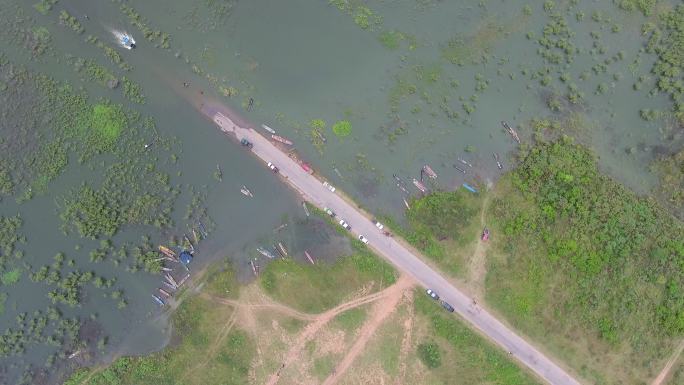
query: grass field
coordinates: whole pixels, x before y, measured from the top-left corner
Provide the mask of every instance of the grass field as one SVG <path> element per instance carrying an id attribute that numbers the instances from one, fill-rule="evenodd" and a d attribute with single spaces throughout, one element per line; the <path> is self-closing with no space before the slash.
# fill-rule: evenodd
<path id="1" fill-rule="evenodd" d="M 639 197 L 598 172 L 593 156 L 586 150 L 567 141 L 553 143 L 539 145 L 528 152 L 519 168 L 498 182 L 487 217 L 493 225 L 492 249 L 489 254 L 486 285 L 487 300 L 513 324 L 579 373 L 584 379 L 601 384 L 641 384 L 655 377 L 684 331 L 684 274 L 680 268 L 684 256 L 684 227 L 650 200 Z"/>
<path id="2" fill-rule="evenodd" d="M 321 263 L 314 265 L 303 265 L 289 259 L 273 261 L 263 271 L 259 280 L 260 284 L 268 294 L 278 301 L 308 313 L 318 313 L 333 307 L 352 295 L 363 290 L 367 292 L 375 291 L 393 284 L 396 280 L 396 272 L 388 263 L 373 255 L 363 246 L 355 245 L 356 254 L 350 256 L 342 257 L 332 265 L 326 265 Z"/>
<path id="3" fill-rule="evenodd" d="M 446 312 L 432 300 L 426 297 L 422 290 L 414 290 L 412 302 L 404 301 L 399 307 L 374 335 L 363 353 L 341 380 L 339 384 L 348 385 L 364 383 L 441 384 L 457 385 L 488 384 L 509 385 L 540 384 L 535 378 L 509 359 L 505 353 L 471 330 L 455 316 Z M 421 346 L 432 345 L 433 367 L 426 365 L 420 353 Z"/>

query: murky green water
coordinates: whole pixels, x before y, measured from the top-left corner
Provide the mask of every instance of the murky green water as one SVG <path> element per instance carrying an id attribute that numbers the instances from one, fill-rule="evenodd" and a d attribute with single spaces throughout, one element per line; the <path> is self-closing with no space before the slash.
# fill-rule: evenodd
<path id="1" fill-rule="evenodd" d="M 135 156 L 156 157 L 160 168 L 171 175 L 171 185 L 181 186 L 174 213 L 174 228 L 160 232 L 144 226 L 126 227 L 112 238 L 115 245 L 140 241 L 141 235 L 150 235 L 154 244 L 188 231 L 192 221 L 182 219 L 193 190 L 206 196 L 203 203 L 216 226 L 209 239 L 200 244 L 193 271 L 214 260 L 230 255 L 244 280 L 252 276 L 249 258 L 256 258 L 259 266 L 268 262 L 254 250 L 281 241 L 299 259 L 304 249 L 321 258 L 332 258 L 349 248 L 333 233 L 321 230 L 311 218 L 307 222 L 297 197 L 267 172 L 261 163 L 216 130 L 191 104 L 200 100 L 200 91 L 240 110 L 256 127 L 265 123 L 295 142 L 296 150 L 324 176 L 373 211 L 401 217 L 403 195 L 394 185 L 392 173 L 410 181 L 426 163 L 439 174 L 437 188 L 452 189 L 464 182 L 487 184 L 499 175 L 492 153 L 500 153 L 505 170 L 511 167 L 515 144 L 501 126 L 502 119 L 515 125 L 526 143 L 533 134 L 529 121 L 535 117 L 580 122 L 580 128 L 564 131 L 595 149 L 603 169 L 642 194 L 657 183 L 648 166 L 668 132 L 666 119 L 647 122 L 639 117 L 640 108 L 666 110 L 671 106 L 662 96 L 649 97 L 650 82 L 637 92 L 632 88 L 640 75 L 648 75 L 653 58 L 639 53 L 644 41 L 639 28 L 646 19 L 636 12 L 620 12 L 609 2 L 559 2 L 555 6 L 574 34 L 571 39 L 578 50 L 571 65 L 546 64 L 537 52 L 543 26 L 550 20 L 541 3 L 530 3 L 531 15 L 523 11 L 524 2 L 498 1 L 370 1 L 365 5 L 373 12 L 367 30 L 357 8 L 345 12 L 323 0 L 181 1 L 127 1 L 150 28 L 171 34 L 169 49 L 156 48 L 121 11 L 119 2 L 61 1 L 44 17 L 27 3 L 19 6 L 31 20 L 24 29 L 42 25 L 51 32 L 53 53 L 34 61 L 16 39 L 3 38 L 0 48 L 15 63 L 85 88 L 93 100 L 104 96 L 154 118 L 161 136 L 177 139 L 168 150 L 131 148 Z M 160 276 L 129 272 L 108 262 L 90 263 L 86 255 L 100 243 L 61 233 L 57 199 L 82 182 L 101 179 L 100 171 L 78 166 L 74 159 L 65 172 L 49 185 L 49 192 L 20 205 L 7 198 L 0 205 L 0 215 L 22 214 L 26 238 L 24 266 L 37 267 L 50 263 L 58 251 L 77 261 L 77 267 L 117 280 L 116 287 L 122 289 L 129 304 L 123 311 L 100 290 L 87 286 L 80 308 L 59 307 L 66 316 L 92 317 L 99 336 L 110 336 L 105 353 L 142 353 L 161 348 L 167 339 L 166 321 L 149 297 L 159 285 Z M 131 104 L 118 92 L 81 79 L 65 58 L 65 54 L 94 59 L 120 77 L 121 73 L 97 48 L 83 40 L 89 34 L 114 47 L 111 29 L 123 29 L 135 35 L 139 48 L 133 51 L 116 48 L 133 69 L 124 75 L 141 85 L 147 102 L 144 106 Z M 27 279 L 27 271 L 18 283 L 0 288 L 9 295 L 0 325 L 12 328 L 17 314 L 47 307 L 46 288 Z M 12 383 L 28 366 L 41 367 L 51 348 L 33 347 L 22 357 L 3 358 L 6 383 Z M 79 36 L 58 23 L 62 8 L 78 19 L 87 31 Z M 323 119 L 327 123 L 323 134 L 328 140 L 319 149 L 312 144 L 310 120 Z M 330 127 L 338 120 L 351 121 L 351 136 L 337 139 Z M 573 106 L 564 97 L 571 82 L 584 94 L 583 102 Z M 386 48 L 379 38 L 391 30 L 403 33 L 395 49 Z M 244 183 L 254 192 L 254 199 L 243 198 L 239 190 Z M 547 101 L 554 96 L 560 100 L 560 111 L 550 111 Z M 548 67 L 548 84 L 532 74 Z M 213 175 L 218 164 L 223 174 L 220 183 Z M 234 97 L 219 95 L 232 86 Z M 459 41 L 452 50 L 445 53 L 450 41 Z M 591 68 L 608 60 L 605 70 Z M 254 99 L 254 107 L 246 112 L 249 97 Z M 178 155 L 177 163 L 168 161 L 171 153 Z M 472 168 L 457 161 L 459 157 L 472 164 Z M 5 11 L 5 24 L 14 15 Z M 19 3 L 3 0 L 3 7 Z M 289 226 L 274 233 L 285 222 Z"/>

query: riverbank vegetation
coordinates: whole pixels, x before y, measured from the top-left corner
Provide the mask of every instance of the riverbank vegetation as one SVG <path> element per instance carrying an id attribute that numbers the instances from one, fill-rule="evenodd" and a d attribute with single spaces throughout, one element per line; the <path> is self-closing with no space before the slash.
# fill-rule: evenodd
<path id="1" fill-rule="evenodd" d="M 459 277 L 464 276 L 468 253 L 472 246 L 472 240 L 476 239 L 481 230 L 479 222 L 475 220 L 482 204 L 482 195 L 475 195 L 463 189 L 459 189 L 451 192 L 437 191 L 421 197 L 411 199 L 409 203 L 411 208 L 406 212 L 407 222 L 405 226 L 389 216 L 380 216 L 381 220 L 433 261 L 444 271 L 453 276 Z"/>
<path id="2" fill-rule="evenodd" d="M 69 385 L 113 385 L 202 384 L 227 384 L 241 385 L 249 383 L 250 366 L 257 350 L 252 339 L 248 334 L 237 327 L 227 329 L 216 326 L 228 323 L 235 309 L 229 306 L 216 304 L 210 299 L 199 296 L 184 299 L 172 316 L 175 343 L 160 352 L 140 357 L 122 357 L 117 359 L 109 366 L 103 369 L 82 369 L 73 374 L 64 384 Z M 208 287 L 217 288 L 230 287 L 231 293 L 220 292 L 222 297 L 238 298 L 239 290 L 234 274 L 230 269 L 222 272 L 215 272 L 209 280 Z"/>
<path id="3" fill-rule="evenodd" d="M 588 150 L 565 138 L 552 143 L 540 143 L 521 155 L 522 162 L 519 168 L 500 181 L 487 216 L 492 224 L 497 252 L 489 261 L 487 280 L 487 299 L 517 327 L 545 343 L 584 377 L 600 383 L 620 383 L 651 378 L 658 363 L 665 357 L 673 339 L 684 335 L 684 276 L 680 267 L 684 254 L 684 226 L 651 200 L 637 196 L 598 171 L 595 158 Z"/>

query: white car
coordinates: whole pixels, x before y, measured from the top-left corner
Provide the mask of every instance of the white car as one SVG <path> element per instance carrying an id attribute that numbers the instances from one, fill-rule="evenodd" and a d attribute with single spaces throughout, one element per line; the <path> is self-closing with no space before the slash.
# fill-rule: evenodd
<path id="1" fill-rule="evenodd" d="M 267 164 L 268 168 L 272 170 L 274 173 L 278 173 L 279 171 L 279 170 L 272 162 L 268 162 Z"/>
<path id="2" fill-rule="evenodd" d="M 346 222 L 345 222 L 342 218 L 339 222 L 340 225 L 344 228 L 348 230 L 351 230 L 351 226 Z"/>
<path id="3" fill-rule="evenodd" d="M 427 295 L 431 297 L 431 298 L 435 300 L 439 300 L 439 295 L 437 293 L 430 289 L 427 289 L 426 292 Z"/>
<path id="4" fill-rule="evenodd" d="M 384 225 L 377 221 L 378 220 L 374 220 L 372 221 L 379 230 L 383 230 L 384 229 Z"/>
<path id="5" fill-rule="evenodd" d="M 323 187 L 324 186 L 330 190 L 331 192 L 335 192 L 336 190 L 337 189 L 326 181 L 324 181 L 323 183 Z"/>
<path id="6" fill-rule="evenodd" d="M 358 239 L 365 244 L 368 244 L 369 242 L 367 238 L 362 235 L 359 235 Z"/>
<path id="7" fill-rule="evenodd" d="M 325 206 L 324 210 L 326 213 L 332 217 L 335 217 L 336 215 L 332 210 L 326 207 Z"/>

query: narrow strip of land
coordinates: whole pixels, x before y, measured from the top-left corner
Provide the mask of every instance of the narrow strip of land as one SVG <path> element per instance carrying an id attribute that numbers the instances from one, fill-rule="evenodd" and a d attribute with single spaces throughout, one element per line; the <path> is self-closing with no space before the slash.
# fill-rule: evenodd
<path id="1" fill-rule="evenodd" d="M 316 178 L 303 170 L 301 166 L 270 141 L 221 105 L 215 104 L 203 104 L 200 110 L 227 134 L 234 135 L 239 140 L 244 138 L 253 143 L 252 152 L 265 162 L 271 162 L 280 169 L 280 176 L 292 187 L 301 193 L 303 198 L 320 208 L 327 207 L 351 225 L 353 234 L 362 234 L 369 240 L 370 246 L 377 254 L 385 258 L 401 270 L 410 275 L 419 283 L 438 292 L 442 298 L 451 304 L 457 313 L 534 372 L 548 383 L 562 385 L 574 385 L 579 383 L 559 366 L 485 310 L 473 307 L 472 299 L 459 290 L 423 261 L 418 254 L 392 238 L 384 236 L 360 210 L 329 190 Z"/>

